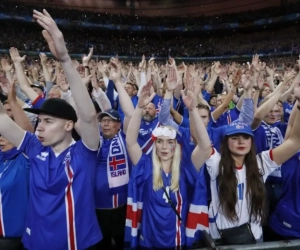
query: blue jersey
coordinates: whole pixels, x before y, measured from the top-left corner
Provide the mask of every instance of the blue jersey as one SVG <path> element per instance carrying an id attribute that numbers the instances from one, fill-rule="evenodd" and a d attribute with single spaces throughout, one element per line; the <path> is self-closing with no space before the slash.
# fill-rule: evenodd
<path id="1" fill-rule="evenodd" d="M 102 238 L 101 232 L 98 224 L 95 212 L 95 205 L 93 191 L 95 170 L 97 163 L 97 150 L 93 151 L 87 148 L 81 140 L 73 143 L 65 150 L 60 155 L 56 156 L 51 147 L 44 147 L 35 135 L 27 132 L 19 148 L 19 150 L 25 153 L 29 158 L 31 166 L 30 173 L 30 191 L 28 213 L 23 241 L 25 248 L 32 250 L 51 249 L 67 249 L 71 250 L 80 249 L 85 249 L 99 242 Z"/>
<path id="2" fill-rule="evenodd" d="M 162 101 L 162 97 L 156 94 L 152 100 L 151 102 L 155 105 L 157 112 L 157 114 L 160 110 L 161 105 Z"/>
<path id="3" fill-rule="evenodd" d="M 277 205 L 275 210 L 271 217 L 269 224 L 274 231 L 283 236 L 300 238 L 300 204 L 299 200 L 300 194 L 300 154 L 299 152 L 283 164 L 281 168 L 282 180 L 282 192 L 281 199 Z"/>
<path id="4" fill-rule="evenodd" d="M 0 160 L 0 236 L 5 237 L 22 237 L 25 230 L 25 226 L 27 211 L 28 200 L 29 190 L 29 161 L 21 152 L 13 158 L 9 160 Z"/>
<path id="5" fill-rule="evenodd" d="M 287 124 L 288 121 L 293 108 L 294 104 L 291 104 L 287 102 L 284 102 L 283 105 L 284 118 L 284 122 L 286 122 Z"/>
<path id="6" fill-rule="evenodd" d="M 141 234 L 139 238 L 139 246 L 143 248 L 152 249 L 173 248 L 177 246 L 185 246 L 186 242 L 185 232 L 185 228 L 189 205 L 191 201 L 188 197 L 191 195 L 188 193 L 189 187 L 195 185 L 195 181 L 197 177 L 197 173 L 195 169 L 190 169 L 191 165 L 186 163 L 182 169 L 181 167 L 179 183 L 179 190 L 176 192 L 171 191 L 169 188 L 172 176 L 169 174 L 165 174 L 162 170 L 161 174 L 163 181 L 163 183 L 175 207 L 182 219 L 182 221 L 180 221 L 169 204 L 163 189 L 160 189 L 156 191 L 153 190 L 153 167 L 151 158 L 143 154 L 141 158 L 134 168 L 132 173 L 131 180 L 135 182 L 137 186 L 136 188 L 143 194 L 142 196 L 143 208 L 141 220 Z M 154 230 L 155 228 L 160 230 Z"/>
<path id="7" fill-rule="evenodd" d="M 218 119 L 217 121 L 213 121 L 212 123 L 212 127 L 218 127 L 222 126 L 227 125 L 236 120 L 239 118 L 240 111 L 235 107 L 235 108 L 225 111 Z"/>
<path id="8" fill-rule="evenodd" d="M 151 121 L 149 121 L 149 122 L 142 119 L 139 132 L 138 139 L 138 143 L 144 153 L 148 155 L 151 154 L 153 146 L 153 140 L 151 139 L 152 133 L 153 130 L 158 126 L 159 126 L 158 118 L 157 116 Z"/>
<path id="9" fill-rule="evenodd" d="M 98 164 L 96 168 L 96 173 L 95 194 L 95 198 L 96 208 L 110 208 L 108 209 L 115 208 L 125 205 L 127 201 L 127 187 L 128 181 L 126 184 L 119 187 L 115 190 L 109 187 L 108 173 L 115 178 L 117 178 L 124 174 L 124 169 L 126 172 L 126 158 L 129 172 L 129 177 L 132 169 L 132 165 L 130 159 L 126 150 L 125 139 L 126 137 L 124 133 L 119 132 L 123 139 L 123 144 L 121 145 L 110 145 L 113 143 L 113 139 L 107 139 L 103 138 L 101 148 L 98 155 Z M 125 154 L 118 155 L 114 156 L 109 156 L 111 146 L 112 146 L 114 151 L 115 150 L 121 151 L 125 150 Z M 108 164 L 110 164 L 109 168 L 113 168 L 108 172 Z M 119 147 L 123 149 L 119 150 Z M 121 169 L 123 171 L 118 171 Z"/>

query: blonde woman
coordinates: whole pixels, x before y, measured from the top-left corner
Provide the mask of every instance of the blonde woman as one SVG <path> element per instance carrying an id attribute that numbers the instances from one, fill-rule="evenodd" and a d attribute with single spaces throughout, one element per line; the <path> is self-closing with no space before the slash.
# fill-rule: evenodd
<path id="1" fill-rule="evenodd" d="M 186 243 L 185 228 L 191 194 L 193 193 L 193 188 L 198 177 L 198 172 L 208 156 L 204 153 L 211 147 L 209 138 L 204 125 L 196 110 L 195 99 L 193 95 L 193 91 L 189 90 L 186 97 L 182 92 L 184 102 L 189 111 L 192 123 L 197 124 L 196 128 L 197 138 L 200 138 L 200 134 L 206 134 L 198 144 L 193 152 L 190 160 L 188 159 L 182 162 L 181 153 L 181 147 L 177 140 L 181 135 L 171 127 L 162 126 L 155 129 L 152 134 L 152 138 L 154 142 L 152 157 L 143 154 L 137 140 L 143 109 L 151 100 L 154 95 L 150 95 L 151 81 L 142 90 L 137 106 L 132 117 L 128 128 L 126 140 L 128 152 L 132 161 L 135 166 L 130 177 L 128 195 L 127 217 L 126 226 L 132 228 L 130 235 L 126 235 L 125 240 L 125 244 L 129 244 L 128 248 L 151 249 L 174 249 L 174 247 L 185 247 Z"/>

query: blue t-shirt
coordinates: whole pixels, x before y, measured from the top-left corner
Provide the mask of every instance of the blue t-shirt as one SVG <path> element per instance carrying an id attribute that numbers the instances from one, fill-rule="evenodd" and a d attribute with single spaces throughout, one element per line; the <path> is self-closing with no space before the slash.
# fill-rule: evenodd
<path id="1" fill-rule="evenodd" d="M 56 156 L 51 147 L 42 145 L 35 135 L 27 132 L 22 142 L 19 147 L 20 151 L 28 155 L 30 162 L 30 191 L 28 211 L 25 231 L 23 237 L 23 241 L 25 248 L 32 250 L 51 249 L 85 249 L 97 243 L 103 238 L 96 217 L 93 190 L 95 179 L 95 170 L 97 163 L 97 150 L 91 150 L 86 147 L 81 140 L 73 143 L 65 150 L 60 155 Z"/>
<path id="2" fill-rule="evenodd" d="M 240 111 L 235 107 L 235 108 L 225 111 L 218 119 L 217 121 L 213 121 L 212 123 L 212 127 L 218 127 L 222 126 L 227 125 L 236 120 L 239 118 Z M 212 118 L 211 120 L 213 120 Z"/>
<path id="3" fill-rule="evenodd" d="M 185 228 L 189 206 L 191 196 L 188 191 L 190 187 L 194 186 L 198 177 L 197 172 L 191 164 L 186 164 L 180 168 L 179 190 L 175 192 L 169 189 L 172 176 L 170 172 L 168 175 L 161 171 L 163 183 L 175 207 L 182 219 L 180 222 L 169 203 L 162 188 L 156 191 L 153 188 L 153 170 L 152 159 L 144 154 L 143 155 L 132 171 L 131 179 L 136 183 L 137 187 L 143 195 L 142 200 L 143 204 L 143 208 L 141 220 L 141 234 L 139 238 L 139 247 L 150 249 L 160 248 L 158 249 L 167 248 L 165 249 L 173 248 L 177 246 L 185 246 L 186 242 L 185 232 Z"/>
<path id="4" fill-rule="evenodd" d="M 151 155 L 152 150 L 153 146 L 153 140 L 151 139 L 152 133 L 152 132 L 158 125 L 158 116 L 157 116 L 151 121 L 149 121 L 149 122 L 142 119 L 138 136 L 138 143 L 144 153 L 148 155 Z"/>
<path id="5" fill-rule="evenodd" d="M 29 192 L 29 160 L 21 152 L 13 159 L 5 161 L 0 159 L 0 198 L 1 206 L 0 229 L 0 235 L 3 237 L 22 237 L 25 230 L 25 225 L 27 213 L 28 198 Z"/>
<path id="6" fill-rule="evenodd" d="M 300 238 L 300 204 L 299 200 L 300 194 L 300 154 L 299 152 L 283 164 L 281 168 L 282 180 L 282 192 L 281 199 L 277 205 L 275 210 L 270 219 L 269 224 L 274 231 L 283 236 Z"/>
<path id="7" fill-rule="evenodd" d="M 288 121 L 293 108 L 294 104 L 289 104 L 288 102 L 284 102 L 283 105 L 284 118 L 284 122 L 286 122 L 287 124 Z"/>
<path id="8" fill-rule="evenodd" d="M 162 101 L 163 98 L 160 96 L 156 94 L 152 100 L 151 102 L 155 105 L 157 112 L 157 114 L 160 110 L 161 105 Z"/>
<path id="9" fill-rule="evenodd" d="M 107 209 L 116 208 L 125 205 L 127 201 L 127 184 L 116 188 L 110 188 L 108 181 L 108 164 L 114 164 L 115 168 L 110 169 L 110 174 L 115 178 L 121 177 L 121 175 L 125 175 L 124 171 L 126 171 L 126 159 L 125 155 L 127 155 L 127 161 L 129 173 L 127 174 L 130 176 L 132 168 L 132 164 L 127 152 L 126 148 L 126 144 L 125 140 L 126 136 L 123 132 L 120 132 L 120 136 L 122 136 L 123 140 L 123 145 L 113 142 L 113 138 L 109 139 L 103 138 L 101 148 L 98 155 L 98 164 L 96 168 L 96 172 L 95 177 L 96 177 L 95 190 L 95 198 L 96 208 Z M 112 146 L 112 151 L 116 152 L 121 152 L 125 149 L 125 154 L 119 154 L 118 153 L 114 156 L 109 156 L 109 152 L 111 145 L 111 143 L 115 143 Z"/>

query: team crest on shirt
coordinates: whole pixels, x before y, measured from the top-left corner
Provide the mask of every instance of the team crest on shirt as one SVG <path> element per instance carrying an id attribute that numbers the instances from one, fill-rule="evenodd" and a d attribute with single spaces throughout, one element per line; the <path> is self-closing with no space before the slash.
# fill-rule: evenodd
<path id="1" fill-rule="evenodd" d="M 70 150 L 66 155 L 63 161 L 63 164 L 66 164 L 66 162 L 70 162 L 71 158 L 70 154 Z"/>
<path id="2" fill-rule="evenodd" d="M 35 157 L 43 161 L 46 161 L 46 159 L 49 154 L 48 152 L 41 152 L 40 155 L 38 155 Z"/>

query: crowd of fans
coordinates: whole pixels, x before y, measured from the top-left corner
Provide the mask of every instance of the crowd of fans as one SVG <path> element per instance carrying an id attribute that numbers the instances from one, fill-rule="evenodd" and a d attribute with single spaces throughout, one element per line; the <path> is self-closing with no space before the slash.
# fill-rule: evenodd
<path id="1" fill-rule="evenodd" d="M 300 184 L 300 131 L 300 57 L 270 58 L 262 59 L 254 52 L 267 52 L 286 51 L 299 42 L 298 25 L 278 29 L 244 33 L 220 34 L 209 37 L 178 36 L 171 38 L 160 35 L 138 36 L 134 34 L 115 33 L 83 29 L 74 30 L 60 29 L 46 11 L 34 11 L 33 17 L 38 24 L 8 23 L 0 28 L 2 34 L 0 48 L 9 49 L 9 55 L 1 56 L 0 83 L 0 179 L 0 249 L 28 250 L 53 249 L 119 250 L 130 249 L 187 249 L 208 244 L 252 244 L 272 241 L 300 239 L 300 209 L 299 196 Z M 249 62 L 203 62 L 187 63 L 174 60 L 173 56 L 234 55 L 241 53 L 254 54 Z M 119 55 L 132 55 L 141 56 L 138 63 L 120 61 Z M 25 57 L 27 51 L 39 51 L 39 58 Z M 115 55 L 109 60 L 101 60 L 92 54 Z M 70 52 L 85 53 L 80 60 L 69 57 Z M 167 61 L 155 61 L 156 56 L 168 57 Z M 50 50 L 53 58 L 47 57 L 44 52 Z M 18 50 L 25 50 L 25 55 L 20 55 Z"/>
<path id="2" fill-rule="evenodd" d="M 183 15 L 179 17 L 149 17 L 141 16 L 119 15 L 93 11 L 95 10 L 86 11 L 71 9 L 60 9 L 54 6 L 46 6 L 55 18 L 84 21 L 109 24 L 116 24 L 139 25 L 152 26 L 156 25 L 163 26 L 190 26 L 210 24 L 235 23 L 237 22 L 244 23 L 252 22 L 258 19 L 275 17 L 293 13 L 298 13 L 300 10 L 300 5 L 299 1 L 290 3 L 285 7 L 273 7 L 259 10 L 240 12 L 242 13 L 224 14 L 213 16 L 206 16 L 190 17 L 187 15 Z M 16 1 L 7 1 L 0 4 L 0 12 L 19 15 L 27 15 L 33 9 L 37 7 L 35 6 L 25 5 Z"/>
<path id="3" fill-rule="evenodd" d="M 75 33 L 74 30 L 64 29 L 65 40 L 70 53 L 82 53 L 92 46 L 94 47 L 95 54 L 102 55 L 143 56 L 167 57 L 170 55 L 174 57 L 217 56 L 259 53 L 282 52 L 291 51 L 293 46 L 300 45 L 299 24 L 293 26 L 269 29 L 265 29 L 258 31 L 244 32 L 231 30 L 226 32 L 211 34 L 197 34 L 197 35 L 181 33 L 174 34 L 148 33 L 130 33 L 118 31 L 113 32 L 109 31 L 83 28 L 77 28 Z M 40 32 L 34 24 L 6 22 L 6 25 L 0 26 L 0 31 L 2 35 L 0 39 L 0 48 L 7 49 L 13 46 L 17 46 L 20 50 L 29 51 L 48 51 L 47 47 L 44 40 L 39 36 Z"/>

